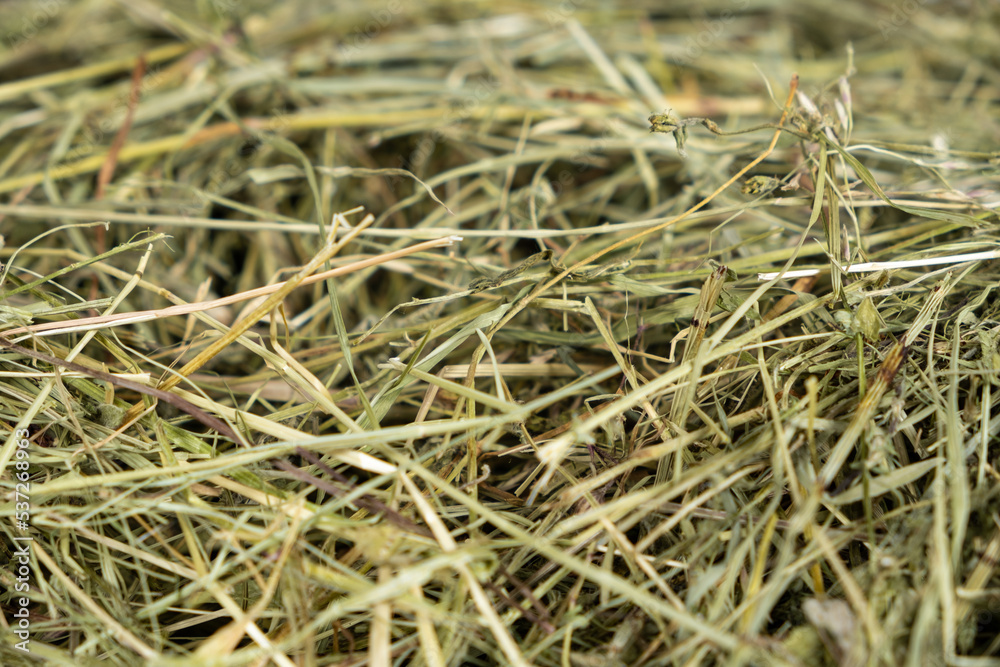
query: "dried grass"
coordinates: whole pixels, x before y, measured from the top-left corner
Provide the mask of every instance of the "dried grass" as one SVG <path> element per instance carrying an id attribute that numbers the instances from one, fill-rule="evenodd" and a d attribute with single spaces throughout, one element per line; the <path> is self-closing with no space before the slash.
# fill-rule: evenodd
<path id="1" fill-rule="evenodd" d="M 130 2 L 37 0 L 0 5 L 0 223 L 3 233 L 0 320 L 1 489 L 2 665 L 530 665 L 560 667 L 687 665 L 1000 665 L 1000 448 L 1000 262 L 997 209 L 1000 12 L 988 2 L 762 2 L 488 5 L 478 3 Z M 29 589 L 19 589 L 17 553 L 31 536 Z M 18 649 L 19 609 L 29 610 L 29 653 Z M 18 529 L 26 495 L 29 526 Z"/>

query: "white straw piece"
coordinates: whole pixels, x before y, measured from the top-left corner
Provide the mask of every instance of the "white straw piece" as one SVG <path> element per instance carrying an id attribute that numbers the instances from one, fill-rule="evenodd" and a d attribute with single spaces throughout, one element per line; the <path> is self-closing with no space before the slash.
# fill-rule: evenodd
<path id="1" fill-rule="evenodd" d="M 851 265 L 842 270 L 847 273 L 857 273 L 946 264 L 995 259 L 1000 258 L 1000 250 L 910 260 L 879 262 L 870 262 Z M 783 272 L 758 273 L 758 281 L 772 280 L 780 276 L 784 278 L 795 278 L 812 276 L 820 273 L 821 269 L 803 269 Z"/>

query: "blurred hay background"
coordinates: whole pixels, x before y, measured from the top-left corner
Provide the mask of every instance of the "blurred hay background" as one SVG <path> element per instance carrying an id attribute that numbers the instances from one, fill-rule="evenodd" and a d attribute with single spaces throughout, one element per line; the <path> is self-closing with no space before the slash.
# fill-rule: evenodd
<path id="1" fill-rule="evenodd" d="M 540 665 L 1000 665 L 1000 559 L 998 224 L 1000 9 L 996 3 L 923 0 L 487 3 L 32 0 L 0 3 L 0 275 L 1 575 L 2 665 Z M 289 280 L 274 298 L 185 307 Z M 17 550 L 30 535 L 30 589 L 19 593 Z M 773 152 L 768 150 L 796 72 L 799 84 Z M 18 610 L 29 610 L 29 652 L 17 648 Z M 899 261 L 888 269 L 845 274 L 847 265 Z M 816 275 L 759 279 L 757 273 L 810 270 Z M 305 273 L 333 269 L 338 274 L 304 286 Z M 652 112 L 668 134 L 649 132 Z"/>

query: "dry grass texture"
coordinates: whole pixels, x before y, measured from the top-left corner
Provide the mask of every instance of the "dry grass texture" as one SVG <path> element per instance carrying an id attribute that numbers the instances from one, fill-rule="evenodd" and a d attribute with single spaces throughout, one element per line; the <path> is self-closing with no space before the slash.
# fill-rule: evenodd
<path id="1" fill-rule="evenodd" d="M 483 3 L 36 0 L 0 4 L 0 413 L 4 436 L 0 457 L 0 665 L 504 665 L 550 667 L 742 665 L 1000 665 L 1000 269 L 999 158 L 1000 11 L 994 2 L 710 0 L 696 3 Z"/>

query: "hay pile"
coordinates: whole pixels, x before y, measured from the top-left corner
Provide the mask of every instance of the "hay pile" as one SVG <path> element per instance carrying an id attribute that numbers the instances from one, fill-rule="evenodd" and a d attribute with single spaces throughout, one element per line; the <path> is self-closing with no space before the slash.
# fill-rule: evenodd
<path id="1" fill-rule="evenodd" d="M 539 4 L 304 2 L 35 0 L 0 4 L 0 359 L 2 529 L 2 665 L 540 665 L 1000 665 L 1000 389 L 999 151 L 1000 11 L 994 3 L 733 1 Z"/>

